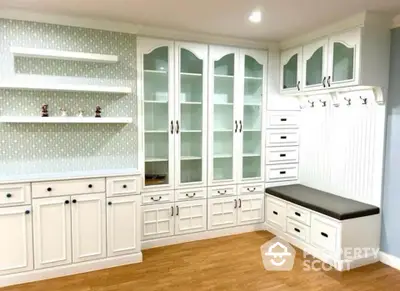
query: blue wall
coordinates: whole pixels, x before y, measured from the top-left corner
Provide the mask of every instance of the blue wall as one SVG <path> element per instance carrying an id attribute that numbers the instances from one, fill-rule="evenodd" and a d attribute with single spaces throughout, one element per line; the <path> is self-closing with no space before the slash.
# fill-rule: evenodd
<path id="1" fill-rule="evenodd" d="M 400 258 L 400 28 L 392 30 L 391 51 L 391 60 L 390 77 L 389 92 L 387 106 L 387 127 L 386 142 L 385 165 L 382 212 L 383 212 L 382 236 L 381 247 L 382 251 Z"/>

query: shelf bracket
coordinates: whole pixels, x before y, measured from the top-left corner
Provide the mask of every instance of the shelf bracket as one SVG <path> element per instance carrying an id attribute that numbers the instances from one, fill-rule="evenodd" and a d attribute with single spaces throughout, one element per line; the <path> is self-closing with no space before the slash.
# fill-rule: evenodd
<path id="1" fill-rule="evenodd" d="M 332 91 L 334 92 L 330 92 L 331 98 L 332 99 L 332 103 L 335 107 L 339 107 L 340 105 L 339 99 L 340 95 L 340 92 L 338 91 Z"/>
<path id="2" fill-rule="evenodd" d="M 375 99 L 375 100 L 378 105 L 385 105 L 385 100 L 384 93 L 385 93 L 383 89 L 380 87 L 373 87 L 372 89 Z"/>

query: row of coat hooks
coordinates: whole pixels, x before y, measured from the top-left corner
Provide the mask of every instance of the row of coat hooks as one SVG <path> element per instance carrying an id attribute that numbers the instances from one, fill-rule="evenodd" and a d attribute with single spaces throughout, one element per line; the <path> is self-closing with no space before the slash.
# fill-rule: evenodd
<path id="1" fill-rule="evenodd" d="M 359 95 L 359 99 L 361 103 L 361 105 L 367 105 L 368 101 L 368 98 L 360 96 Z M 351 106 L 352 104 L 352 98 L 350 97 L 344 97 L 343 99 L 347 102 L 346 106 Z M 327 101 L 322 99 L 318 99 L 318 103 L 321 104 L 321 107 L 326 107 L 327 105 Z M 308 107 L 314 108 L 316 105 L 316 101 L 307 100 L 307 101 L 309 105 Z M 332 104 L 336 107 L 338 107 L 340 106 L 340 102 L 335 102 Z M 308 106 L 300 105 L 300 109 L 303 109 Z"/>

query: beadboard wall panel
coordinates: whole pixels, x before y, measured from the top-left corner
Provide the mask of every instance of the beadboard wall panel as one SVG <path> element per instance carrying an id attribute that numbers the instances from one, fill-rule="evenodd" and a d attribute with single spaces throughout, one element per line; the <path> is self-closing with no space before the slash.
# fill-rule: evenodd
<path id="1" fill-rule="evenodd" d="M 0 81 L 15 77 L 31 77 L 48 82 L 64 82 L 74 84 L 96 84 L 132 87 L 132 94 L 119 94 L 15 90 L 0 90 L 0 115 L 25 116 L 40 116 L 41 103 L 48 103 L 50 116 L 60 116 L 60 107 L 66 107 L 70 116 L 77 116 L 79 109 L 85 110 L 85 116 L 94 116 L 94 109 L 97 104 L 103 108 L 102 116 L 123 117 L 133 117 L 134 123 L 129 125 L 107 124 L 96 125 L 60 124 L 0 124 L 0 177 L 30 174 L 50 173 L 112 169 L 137 168 L 137 138 L 136 55 L 136 35 L 113 32 L 23 21 L 0 19 L 1 36 L 0 41 Z M 106 54 L 114 54 L 119 56 L 119 63 L 109 64 L 31 58 L 14 58 L 10 51 L 11 46 Z"/>
<path id="2" fill-rule="evenodd" d="M 300 180 L 303 184 L 344 197 L 379 206 L 381 202 L 382 169 L 384 133 L 385 107 L 376 104 L 371 90 L 347 94 L 339 98 L 339 106 L 337 107 L 325 96 L 314 97 L 314 108 L 308 106 L 302 110 L 300 117 L 301 122 L 300 165 Z M 318 100 L 323 98 L 327 100 L 326 107 L 322 107 L 322 103 Z M 362 104 L 360 96 L 367 99 L 367 105 Z M 351 105 L 343 98 L 351 99 Z"/>

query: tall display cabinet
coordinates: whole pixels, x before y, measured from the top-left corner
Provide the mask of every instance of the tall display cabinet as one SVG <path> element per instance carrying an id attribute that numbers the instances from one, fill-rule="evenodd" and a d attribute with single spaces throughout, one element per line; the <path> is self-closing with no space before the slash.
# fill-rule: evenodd
<path id="1" fill-rule="evenodd" d="M 142 186 L 143 240 L 151 240 L 179 234 L 203 231 L 210 227 L 210 220 L 217 221 L 225 213 L 217 211 L 219 200 L 211 200 L 223 198 L 232 200 L 228 204 L 243 206 L 243 214 L 236 213 L 234 217 L 238 217 L 247 224 L 256 223 L 263 221 L 264 140 L 265 128 L 263 112 L 266 112 L 266 52 L 156 39 L 138 38 L 138 88 L 139 112 L 139 164 L 145 175 Z M 234 198 L 243 192 L 254 195 L 245 199 Z M 229 227 L 241 224 L 236 220 L 224 226 Z M 237 206 L 229 210 L 239 212 Z"/>

